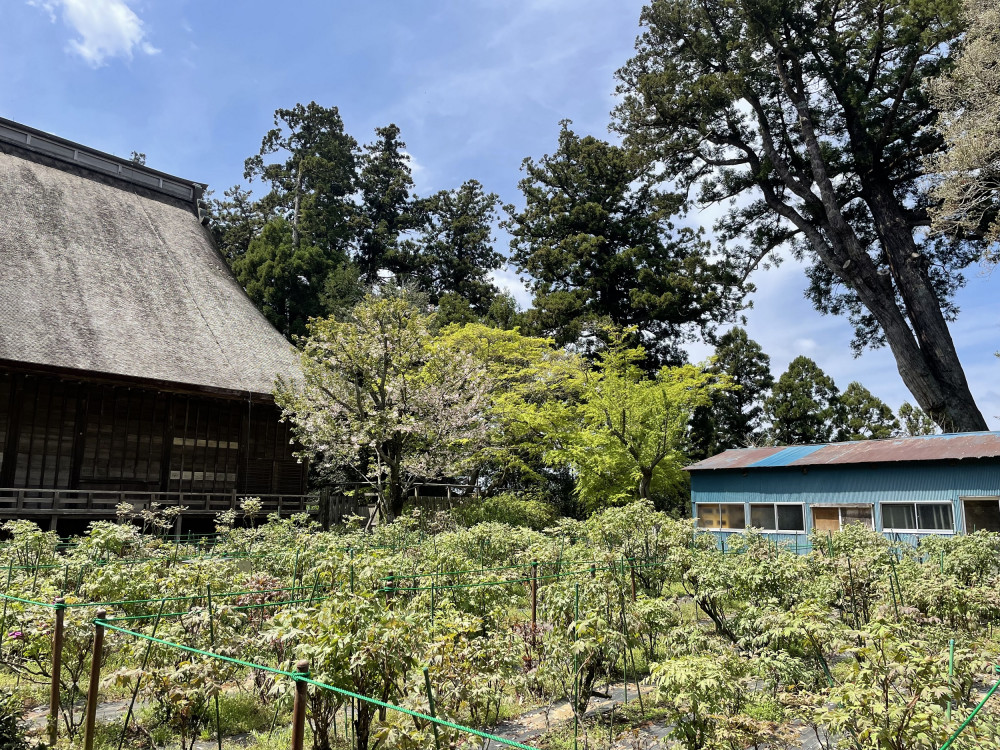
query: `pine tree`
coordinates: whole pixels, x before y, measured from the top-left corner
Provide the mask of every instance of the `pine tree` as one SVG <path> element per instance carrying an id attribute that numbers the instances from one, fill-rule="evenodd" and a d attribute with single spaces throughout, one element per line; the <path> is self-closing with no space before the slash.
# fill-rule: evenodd
<path id="1" fill-rule="evenodd" d="M 837 436 L 838 441 L 852 441 L 891 438 L 899 432 L 900 424 L 889 406 L 871 392 L 859 382 L 853 380 L 840 397 L 841 410 Z"/>
<path id="2" fill-rule="evenodd" d="M 778 379 L 764 405 L 764 413 L 770 424 L 769 437 L 775 444 L 786 445 L 824 443 L 831 441 L 840 418 L 839 392 L 832 378 L 825 374 L 813 360 L 804 356 L 799 356 L 790 363 L 788 369 Z"/>

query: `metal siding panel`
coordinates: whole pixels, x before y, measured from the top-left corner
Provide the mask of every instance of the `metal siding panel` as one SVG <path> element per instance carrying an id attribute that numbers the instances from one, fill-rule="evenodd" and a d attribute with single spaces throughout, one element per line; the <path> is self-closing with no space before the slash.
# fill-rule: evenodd
<path id="1" fill-rule="evenodd" d="M 806 473 L 801 469 L 781 469 L 765 472 L 721 472 L 692 474 L 692 513 L 696 502 L 801 502 L 807 505 L 832 505 L 854 503 L 874 505 L 874 521 L 877 529 L 881 530 L 880 503 L 887 501 L 939 501 L 952 503 L 955 522 L 960 520 L 960 496 L 1000 496 L 1000 463 L 983 463 L 953 466 L 924 464 L 824 468 L 810 467 Z M 807 510 L 807 526 L 811 528 L 813 515 Z"/>

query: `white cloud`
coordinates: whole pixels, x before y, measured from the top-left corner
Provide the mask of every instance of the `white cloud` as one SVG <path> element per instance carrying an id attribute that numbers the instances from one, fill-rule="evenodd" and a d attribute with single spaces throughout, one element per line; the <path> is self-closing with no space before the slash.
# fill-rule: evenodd
<path id="1" fill-rule="evenodd" d="M 46 9 L 54 23 L 57 10 L 61 10 L 62 20 L 80 36 L 69 41 L 68 50 L 79 55 L 92 67 L 101 67 L 109 57 L 124 57 L 130 59 L 136 49 L 149 56 L 160 52 L 146 39 L 142 21 L 124 0 L 29 0 L 29 4 Z"/>
<path id="2" fill-rule="evenodd" d="M 490 280 L 498 287 L 502 290 L 510 293 L 518 304 L 521 309 L 526 309 L 531 306 L 532 294 L 524 282 L 522 282 L 513 268 L 509 266 L 496 270 L 490 273 Z"/>

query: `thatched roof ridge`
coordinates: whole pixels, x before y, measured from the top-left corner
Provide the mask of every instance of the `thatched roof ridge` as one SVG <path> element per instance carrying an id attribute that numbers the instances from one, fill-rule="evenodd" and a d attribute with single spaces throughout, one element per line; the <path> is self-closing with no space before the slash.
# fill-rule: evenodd
<path id="1" fill-rule="evenodd" d="M 86 166 L 34 153 L 0 138 L 0 359 L 237 392 L 270 393 L 277 374 L 295 377 L 299 366 L 289 344 L 250 302 L 198 219 L 194 200 L 173 198 L 104 174 L 88 174 Z"/>

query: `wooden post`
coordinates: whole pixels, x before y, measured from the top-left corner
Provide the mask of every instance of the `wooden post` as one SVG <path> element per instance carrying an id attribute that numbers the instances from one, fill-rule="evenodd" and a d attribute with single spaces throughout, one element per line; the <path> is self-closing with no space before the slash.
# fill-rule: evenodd
<path id="1" fill-rule="evenodd" d="M 531 566 L 531 643 L 533 650 L 535 646 L 537 622 L 537 601 L 538 579 L 537 571 L 538 567 L 537 559 L 532 561 Z"/>
<path id="2" fill-rule="evenodd" d="M 295 691 L 293 707 L 291 737 L 291 750 L 303 750 L 306 706 L 308 701 L 308 684 L 301 679 L 295 679 Z M 309 675 L 309 661 L 300 659 L 295 666 L 295 673 L 306 679 Z"/>
<path id="3" fill-rule="evenodd" d="M 55 622 L 53 634 L 53 642 L 51 676 L 50 697 L 50 705 L 48 723 L 49 744 L 55 747 L 58 731 L 58 725 L 60 701 L 61 668 L 64 634 L 65 600 L 60 597 L 55 600 Z"/>
<path id="4" fill-rule="evenodd" d="M 636 600 L 636 578 L 635 571 L 634 562 L 630 557 L 629 561 L 629 565 L 631 577 L 631 591 L 632 601 L 635 602 Z"/>
<path id="5" fill-rule="evenodd" d="M 105 628 L 100 622 L 95 622 L 95 631 L 91 669 L 87 698 L 85 721 L 84 750 L 93 750 L 95 733 L 96 713 L 99 696 L 98 694 Z M 96 613 L 96 620 L 101 621 L 105 618 L 107 613 L 104 609 L 98 609 Z"/>
<path id="6" fill-rule="evenodd" d="M 592 563 L 590 566 L 590 575 L 592 579 L 596 579 L 596 568 L 595 564 Z"/>
<path id="7" fill-rule="evenodd" d="M 331 495 L 329 487 L 324 487 L 320 489 L 319 502 L 319 521 L 324 532 L 329 531 L 331 526 L 332 520 Z"/>

